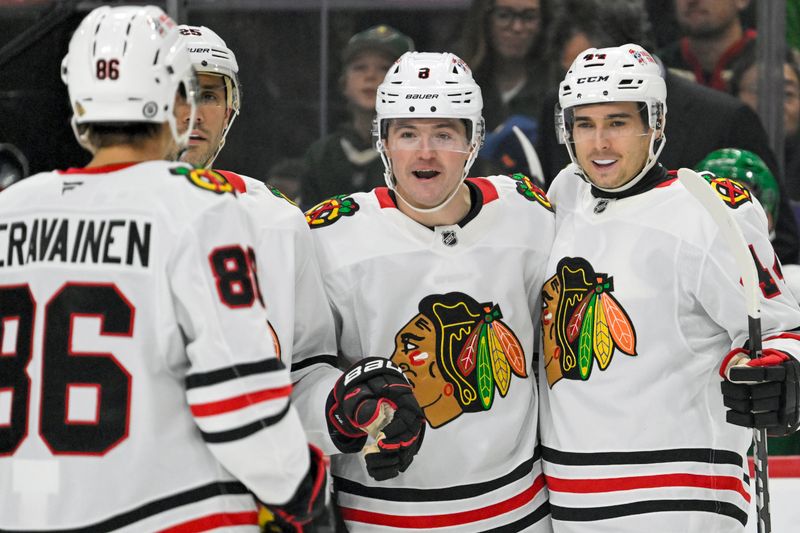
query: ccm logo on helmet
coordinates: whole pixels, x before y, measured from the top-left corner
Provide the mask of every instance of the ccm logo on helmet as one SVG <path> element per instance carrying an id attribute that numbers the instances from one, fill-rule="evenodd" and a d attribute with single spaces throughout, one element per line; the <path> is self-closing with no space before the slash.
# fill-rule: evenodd
<path id="1" fill-rule="evenodd" d="M 609 78 L 609 76 L 589 76 L 591 77 L 578 78 L 576 82 L 576 83 L 580 84 L 585 83 L 590 83 L 603 81 L 607 81 Z"/>
<path id="2" fill-rule="evenodd" d="M 439 95 L 437 94 L 408 94 L 407 96 L 406 94 L 406 99 L 437 99 Z"/>
<path id="3" fill-rule="evenodd" d="M 393 364 L 391 360 L 385 359 L 387 360 L 374 360 L 362 366 L 359 366 L 353 369 L 344 376 L 344 385 L 346 386 L 353 380 L 359 377 L 360 375 L 384 368 L 398 372 L 402 375 L 402 371 L 398 367 Z"/>

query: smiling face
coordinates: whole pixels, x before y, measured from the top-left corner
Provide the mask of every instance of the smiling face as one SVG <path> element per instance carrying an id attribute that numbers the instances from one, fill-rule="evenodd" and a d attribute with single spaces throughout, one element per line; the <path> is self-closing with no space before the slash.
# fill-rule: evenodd
<path id="1" fill-rule="evenodd" d="M 414 395 L 421 407 L 431 427 L 438 427 L 458 416 L 463 411 L 455 396 L 453 385 L 444 379 L 442 370 L 437 362 L 437 342 L 435 329 L 430 319 L 419 313 L 407 323 L 395 337 L 395 349 L 391 359 L 402 371 L 413 387 Z"/>
<path id="2" fill-rule="evenodd" d="M 198 73 L 198 101 L 195 122 L 187 149 L 181 159 L 198 167 L 206 166 L 211 158 L 215 155 L 220 144 L 232 110 L 227 107 L 226 86 L 222 77 L 217 75 Z M 187 112 L 178 116 L 179 126 L 182 133 L 188 126 L 189 116 Z"/>
<path id="3" fill-rule="evenodd" d="M 650 139 L 653 132 L 644 123 L 639 110 L 643 104 L 635 102 L 615 102 L 604 104 L 591 104 L 574 108 L 574 115 L 572 129 L 573 147 L 578 163 L 593 184 L 604 189 L 614 189 L 622 186 L 631 180 L 642 170 L 648 159 Z"/>
<path id="4" fill-rule="evenodd" d="M 458 119 L 442 118 L 425 118 L 423 119 L 394 119 L 390 121 L 385 146 L 387 155 L 391 161 L 397 191 L 413 206 L 419 208 L 428 208 L 438 206 L 447 199 L 456 188 L 462 185 L 464 168 L 470 152 L 465 123 Z"/>
<path id="5" fill-rule="evenodd" d="M 350 105 L 360 111 L 374 113 L 378 86 L 383 80 L 386 73 L 393 63 L 392 59 L 385 54 L 377 51 L 364 50 L 356 55 L 346 66 L 342 83 L 343 93 Z"/>

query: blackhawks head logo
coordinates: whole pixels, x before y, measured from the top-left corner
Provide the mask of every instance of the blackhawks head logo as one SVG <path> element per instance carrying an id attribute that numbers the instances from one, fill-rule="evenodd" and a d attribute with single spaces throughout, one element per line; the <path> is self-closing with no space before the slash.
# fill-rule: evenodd
<path id="1" fill-rule="evenodd" d="M 559 261 L 555 275 L 546 281 L 542 293 L 544 306 L 541 318 L 543 328 L 544 362 L 548 383 L 551 388 L 561 379 L 588 380 L 596 363 L 600 370 L 608 368 L 616 349 L 629 356 L 636 356 L 636 333 L 626 312 L 613 296 L 613 278 L 605 274 L 595 273 L 592 267 L 585 259 L 565 257 Z"/>
<path id="2" fill-rule="evenodd" d="M 320 203 L 310 209 L 305 213 L 307 222 L 311 229 L 328 226 L 336 222 L 341 216 L 351 216 L 359 209 L 359 205 L 351 197 L 344 195 L 340 195 L 331 198 Z"/>
<path id="3" fill-rule="evenodd" d="M 502 398 L 507 395 L 513 376 L 527 377 L 525 356 L 521 345 L 515 334 L 502 320 L 500 306 L 488 302 L 481 304 L 463 293 L 452 292 L 447 294 L 429 295 L 418 304 L 419 312 L 396 335 L 394 352 L 391 359 L 402 370 L 413 386 L 414 394 L 432 428 L 440 427 L 466 412 L 479 412 L 491 409 L 497 391 Z"/>
<path id="4" fill-rule="evenodd" d="M 521 173 L 517 173 L 510 177 L 516 182 L 516 191 L 530 201 L 535 201 L 537 202 L 547 209 L 552 212 L 553 208 L 551 203 L 542 189 L 535 185 L 529 177 Z"/>

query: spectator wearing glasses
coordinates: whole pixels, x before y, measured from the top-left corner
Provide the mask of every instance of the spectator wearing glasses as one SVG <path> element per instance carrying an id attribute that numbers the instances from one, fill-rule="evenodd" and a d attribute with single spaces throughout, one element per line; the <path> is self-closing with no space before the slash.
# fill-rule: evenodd
<path id="1" fill-rule="evenodd" d="M 542 98 L 551 84 L 549 75 L 550 69 L 543 53 L 543 31 L 549 19 L 549 0 L 474 0 L 467 14 L 460 43 L 461 55 L 473 71 L 476 81 L 482 88 L 487 131 L 491 132 L 513 115 L 524 115 L 537 120 L 542 104 Z"/>

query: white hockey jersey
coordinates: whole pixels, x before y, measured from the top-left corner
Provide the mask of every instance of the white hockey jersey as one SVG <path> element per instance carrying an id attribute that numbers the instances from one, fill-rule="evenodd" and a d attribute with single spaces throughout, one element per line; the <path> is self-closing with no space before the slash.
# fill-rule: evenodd
<path id="1" fill-rule="evenodd" d="M 489 531 L 550 531 L 546 493 L 541 472 L 537 432 L 537 395 L 533 371 L 534 333 L 546 259 L 552 242 L 554 220 L 547 197 L 526 178 L 497 176 L 470 180 L 476 201 L 462 226 L 424 227 L 398 210 L 387 188 L 333 198 L 306 212 L 318 250 L 325 285 L 334 313 L 341 356 L 347 366 L 366 356 L 389 356 L 406 374 L 429 423 L 423 442 L 410 467 L 396 478 L 378 483 L 368 475 L 362 454 L 342 454 L 331 458 L 337 504 L 349 531 L 424 531 L 468 532 Z"/>
<path id="2" fill-rule="evenodd" d="M 557 213 L 556 234 L 543 293 L 544 307 L 542 318 L 544 347 L 540 363 L 541 425 L 544 469 L 549 489 L 554 531 L 559 532 L 671 533 L 680 532 L 729 533 L 745 530 L 752 500 L 746 455 L 753 431 L 726 423 L 721 388 L 720 364 L 729 351 L 744 344 L 749 334 L 744 299 L 736 264 L 714 221 L 675 177 L 663 174 L 659 185 L 644 192 L 621 199 L 596 198 L 571 164 L 556 177 L 549 191 Z M 713 185 L 731 208 L 753 250 L 762 283 L 762 319 L 764 346 L 800 354 L 800 336 L 789 331 L 800 326 L 800 312 L 782 280 L 780 265 L 769 242 L 764 211 L 746 190 L 731 180 L 717 179 Z M 756 531 L 752 519 L 746 529 Z"/>
<path id="3" fill-rule="evenodd" d="M 257 513 L 251 490 L 264 502 L 283 503 L 292 496 L 308 468 L 308 448 L 298 416 L 289 401 L 291 386 L 288 372 L 275 356 L 254 272 L 251 233 L 231 185 L 215 174 L 178 163 L 149 162 L 42 174 L 27 179 L 0 194 L 0 530 L 197 531 L 221 528 L 231 531 L 257 531 Z"/>
<path id="4" fill-rule="evenodd" d="M 259 278 L 267 305 L 270 324 L 277 339 L 277 349 L 285 366 L 290 367 L 293 384 L 292 401 L 302 416 L 302 422 L 309 440 L 329 455 L 339 453 L 329 436 L 325 414 L 325 405 L 328 395 L 342 372 L 337 369 L 336 354 L 337 347 L 332 315 L 326 299 L 311 233 L 302 211 L 277 190 L 254 178 L 222 170 L 218 170 L 242 194 L 238 201 L 247 211 L 254 226 L 255 248 L 259 261 Z"/>

